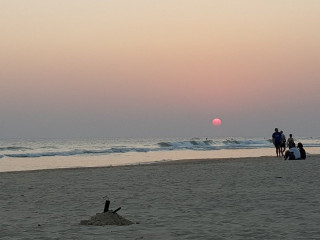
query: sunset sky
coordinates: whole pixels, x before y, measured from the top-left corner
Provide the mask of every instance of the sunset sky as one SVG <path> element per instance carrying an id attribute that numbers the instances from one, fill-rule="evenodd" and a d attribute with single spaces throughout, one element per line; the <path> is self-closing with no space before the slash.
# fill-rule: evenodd
<path id="1" fill-rule="evenodd" d="M 242 136 L 254 136 L 270 138 L 275 127 L 298 136 L 320 136 L 320 1 L 314 0 L 101 0 L 0 0 L 0 138 L 109 137 Z M 213 126 L 211 120 L 217 117 L 222 119 L 222 126 Z"/>

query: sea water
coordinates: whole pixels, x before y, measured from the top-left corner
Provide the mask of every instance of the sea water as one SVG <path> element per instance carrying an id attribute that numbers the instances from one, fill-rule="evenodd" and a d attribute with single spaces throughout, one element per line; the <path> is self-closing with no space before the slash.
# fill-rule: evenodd
<path id="1" fill-rule="evenodd" d="M 118 138 L 110 139 L 106 138 L 92 139 L 5 139 L 0 140 L 0 172 L 63 168 L 113 166 L 148 163 L 186 159 L 225 158 L 271 156 L 276 154 L 271 140 L 257 137 L 253 138 L 232 137 L 224 138 L 207 138 L 203 137 L 193 138 L 184 137 L 186 138 Z M 296 142 L 302 142 L 308 154 L 320 154 L 320 137 L 301 137 L 296 139 Z"/>

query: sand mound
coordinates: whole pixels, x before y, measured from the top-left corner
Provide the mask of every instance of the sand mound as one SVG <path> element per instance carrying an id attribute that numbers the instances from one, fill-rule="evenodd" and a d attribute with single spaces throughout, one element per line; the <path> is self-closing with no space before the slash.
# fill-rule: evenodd
<path id="1" fill-rule="evenodd" d="M 113 213 L 113 211 L 108 211 L 104 213 L 98 213 L 94 216 L 91 217 L 90 220 L 83 220 L 79 223 L 82 225 L 93 225 L 97 226 L 112 225 L 130 225 L 134 223 L 124 218 L 116 213 Z"/>

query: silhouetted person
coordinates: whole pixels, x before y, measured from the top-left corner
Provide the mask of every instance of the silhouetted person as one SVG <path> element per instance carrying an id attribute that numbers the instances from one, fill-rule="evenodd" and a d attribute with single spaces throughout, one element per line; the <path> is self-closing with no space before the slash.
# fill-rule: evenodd
<path id="1" fill-rule="evenodd" d="M 300 142 L 299 141 L 298 145 L 297 145 L 300 152 L 301 157 L 300 158 L 304 160 L 306 159 L 306 152 L 304 148 L 303 149 L 303 144 Z"/>
<path id="2" fill-rule="evenodd" d="M 272 134 L 272 138 L 274 146 L 275 146 L 276 150 L 277 157 L 281 156 L 280 155 L 280 150 L 281 138 L 281 134 L 278 130 L 278 128 L 275 128 L 275 132 Z"/>
<path id="3" fill-rule="evenodd" d="M 284 153 L 286 149 L 286 137 L 283 132 L 284 131 L 280 131 L 281 135 L 281 139 L 280 150 L 282 156 L 284 156 Z"/>
<path id="4" fill-rule="evenodd" d="M 289 149 L 293 146 L 294 142 L 294 138 L 293 140 L 292 134 L 290 134 L 288 139 L 287 140 L 287 144 Z"/>

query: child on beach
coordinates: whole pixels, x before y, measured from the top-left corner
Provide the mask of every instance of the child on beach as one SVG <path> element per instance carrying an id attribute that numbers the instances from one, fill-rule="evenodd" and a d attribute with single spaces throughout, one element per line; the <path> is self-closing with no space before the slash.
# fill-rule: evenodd
<path id="1" fill-rule="evenodd" d="M 294 140 L 292 136 L 292 134 L 290 134 L 288 140 L 287 139 L 287 144 L 289 149 L 293 146 L 294 142 Z"/>

